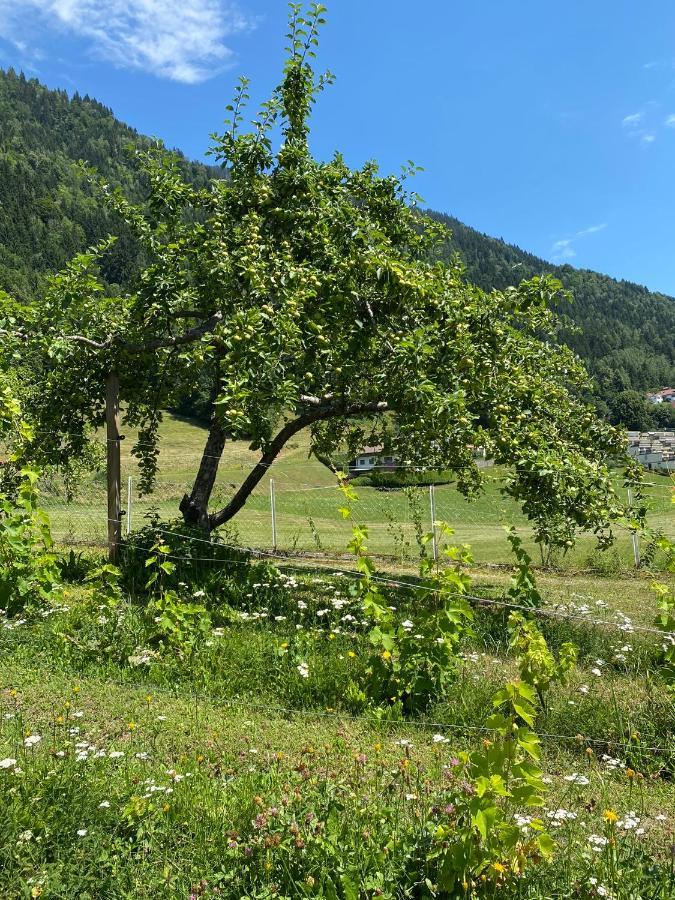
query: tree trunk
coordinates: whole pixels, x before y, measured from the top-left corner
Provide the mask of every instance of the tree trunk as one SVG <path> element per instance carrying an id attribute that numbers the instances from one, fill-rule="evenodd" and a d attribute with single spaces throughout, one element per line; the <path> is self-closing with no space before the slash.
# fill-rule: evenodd
<path id="1" fill-rule="evenodd" d="M 208 510 L 208 505 L 215 482 L 220 460 L 225 446 L 225 434 L 219 422 L 214 416 L 210 428 L 199 469 L 191 493 L 184 495 L 179 507 L 186 523 L 197 525 L 206 531 L 210 530 Z"/>
<path id="2" fill-rule="evenodd" d="M 212 530 L 232 519 L 245 504 L 249 496 L 265 475 L 287 441 L 299 431 L 315 422 L 337 417 L 348 418 L 365 414 L 382 414 L 390 408 L 386 402 L 380 401 L 354 403 L 347 405 L 322 405 L 317 398 L 306 398 L 307 400 L 317 404 L 317 408 L 311 410 L 286 423 L 273 439 L 259 461 L 253 468 L 231 500 L 224 508 L 208 516 L 208 527 Z"/>
<path id="3" fill-rule="evenodd" d="M 113 565 L 117 562 L 122 530 L 121 525 L 121 476 L 119 418 L 119 398 L 120 390 L 118 373 L 112 372 L 107 375 L 106 382 L 106 402 L 107 490 L 108 558 Z"/>

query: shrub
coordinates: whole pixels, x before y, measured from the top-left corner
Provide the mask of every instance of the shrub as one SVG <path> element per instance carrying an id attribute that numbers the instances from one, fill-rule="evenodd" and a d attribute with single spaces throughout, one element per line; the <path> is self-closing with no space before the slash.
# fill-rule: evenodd
<path id="1" fill-rule="evenodd" d="M 371 473 L 356 476 L 350 480 L 354 486 L 369 486 L 382 489 L 398 489 L 406 487 L 417 486 L 443 485 L 451 483 L 455 480 L 455 474 L 450 470 L 437 471 L 433 470 L 426 471 L 410 470 L 395 470 L 391 471 L 375 471 Z"/>
<path id="2" fill-rule="evenodd" d="M 133 596 L 147 594 L 147 560 L 154 554 L 154 548 L 161 544 L 167 548 L 164 556 L 174 564 L 171 573 L 166 575 L 164 584 L 167 589 L 175 589 L 183 582 L 196 589 L 217 593 L 232 580 L 239 582 L 246 579 L 246 571 L 249 567 L 250 553 L 227 544 L 227 535 L 213 534 L 207 537 L 203 531 L 185 524 L 182 520 L 164 522 L 154 519 L 146 526 L 133 533 L 123 542 L 120 555 L 120 566 L 123 587 Z"/>

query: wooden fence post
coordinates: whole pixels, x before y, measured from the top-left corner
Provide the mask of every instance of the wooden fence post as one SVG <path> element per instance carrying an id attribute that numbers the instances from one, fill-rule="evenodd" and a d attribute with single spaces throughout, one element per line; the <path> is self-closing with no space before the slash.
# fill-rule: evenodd
<path id="1" fill-rule="evenodd" d="M 122 534 L 121 523 L 121 471 L 119 421 L 119 378 L 116 372 L 110 372 L 106 379 L 106 428 L 107 450 L 107 479 L 108 555 L 110 563 L 116 563 Z"/>

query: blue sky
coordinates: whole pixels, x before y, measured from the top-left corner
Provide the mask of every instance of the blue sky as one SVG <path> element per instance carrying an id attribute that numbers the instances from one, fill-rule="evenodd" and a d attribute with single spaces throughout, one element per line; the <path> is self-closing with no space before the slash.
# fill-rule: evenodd
<path id="1" fill-rule="evenodd" d="M 397 171 L 409 159 L 425 168 L 414 184 L 429 206 L 455 215 L 470 225 L 547 258 L 601 271 L 675 295 L 675 4 L 668 0 L 569 0 L 564 4 L 546 4 L 538 0 L 461 0 L 424 0 L 416 5 L 402 0 L 328 0 L 328 24 L 323 33 L 318 65 L 336 73 L 337 81 L 321 98 L 313 119 L 313 148 L 322 157 L 340 148 L 353 166 L 375 157 L 384 171 Z M 119 118 L 195 158 L 204 158 L 209 133 L 219 129 L 237 77 L 250 75 L 254 105 L 277 83 L 282 59 L 287 5 L 281 0 L 87 0 L 0 0 L 0 65 L 22 68 L 51 86 L 90 94 L 112 108 Z"/>

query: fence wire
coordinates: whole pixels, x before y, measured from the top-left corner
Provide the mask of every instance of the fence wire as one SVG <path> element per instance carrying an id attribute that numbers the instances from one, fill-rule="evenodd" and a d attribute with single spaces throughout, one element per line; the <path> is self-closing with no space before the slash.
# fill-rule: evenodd
<path id="1" fill-rule="evenodd" d="M 513 559 L 503 529 L 506 524 L 516 525 L 535 561 L 575 568 L 594 567 L 594 536 L 582 536 L 568 557 L 544 558 L 517 503 L 499 492 L 506 478 L 501 472 L 485 473 L 486 493 L 473 502 L 466 500 L 452 484 L 384 489 L 359 485 L 352 520 L 345 520 L 338 510 L 345 502 L 333 483 L 309 485 L 272 466 L 270 472 L 248 497 L 245 506 L 224 529 L 229 543 L 282 552 L 334 556 L 346 553 L 354 520 L 368 527 L 370 553 L 404 565 L 419 559 L 423 536 L 433 529 L 431 491 L 434 497 L 435 520 L 449 523 L 455 531 L 453 542 L 470 545 L 476 564 L 509 564 Z M 78 484 L 71 495 L 57 478 L 42 483 L 42 505 L 48 511 L 55 541 L 68 545 L 105 546 L 107 539 L 107 507 L 105 473 Z M 153 519 L 166 523 L 179 518 L 179 502 L 192 487 L 188 481 L 158 479 L 151 494 L 142 495 L 138 476 L 129 475 L 122 479 L 123 535 L 139 529 Z M 675 511 L 667 489 L 652 489 L 648 500 L 651 526 L 675 538 Z M 212 509 L 222 508 L 231 500 L 249 469 L 247 460 L 228 467 L 218 478 L 210 503 Z M 635 563 L 630 533 L 620 532 L 615 547 L 605 559 L 619 567 L 629 567 Z"/>

